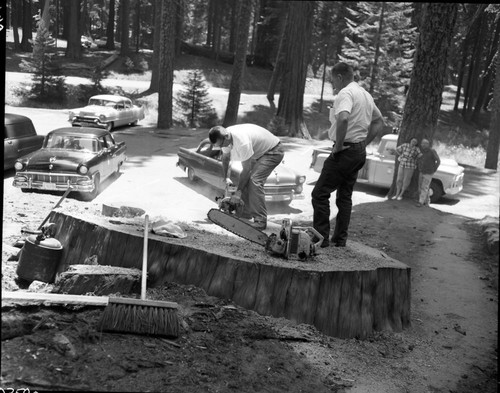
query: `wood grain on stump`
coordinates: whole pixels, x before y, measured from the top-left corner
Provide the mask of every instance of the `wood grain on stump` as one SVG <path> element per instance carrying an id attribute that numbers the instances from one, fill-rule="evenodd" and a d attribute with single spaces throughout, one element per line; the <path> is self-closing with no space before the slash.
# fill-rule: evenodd
<path id="1" fill-rule="evenodd" d="M 287 318 L 296 322 L 312 324 L 326 334 L 340 338 L 366 337 L 376 330 L 400 331 L 410 326 L 410 268 L 379 251 L 355 242 L 349 242 L 348 247 L 319 250 L 320 254 L 310 261 L 284 260 L 268 256 L 263 248 L 240 239 L 227 237 L 206 232 L 194 235 L 188 231 L 188 237 L 184 239 L 173 239 L 150 234 L 148 252 L 148 281 L 160 286 L 167 281 L 198 286 L 210 295 L 233 300 L 236 304 L 264 315 Z M 106 218 L 77 216 L 73 213 L 52 212 L 50 221 L 57 225 L 58 231 L 56 237 L 64 247 L 59 271 L 65 271 L 69 264 L 79 264 L 93 254 L 109 265 L 141 269 L 143 237 L 140 226 L 111 224 Z M 207 236 L 210 240 L 202 243 Z"/>

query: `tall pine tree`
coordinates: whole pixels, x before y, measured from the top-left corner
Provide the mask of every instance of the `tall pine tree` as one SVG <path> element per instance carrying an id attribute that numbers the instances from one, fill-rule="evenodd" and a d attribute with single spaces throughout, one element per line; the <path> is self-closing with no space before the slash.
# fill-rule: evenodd
<path id="1" fill-rule="evenodd" d="M 386 114 L 390 112 L 401 112 L 405 88 L 408 84 L 412 65 L 416 35 L 416 29 L 411 26 L 411 10 L 410 3 L 372 2 L 358 2 L 355 7 L 349 8 L 349 17 L 347 18 L 348 32 L 340 59 L 357 65 L 360 77 L 360 84 L 373 95 L 381 111 Z"/>

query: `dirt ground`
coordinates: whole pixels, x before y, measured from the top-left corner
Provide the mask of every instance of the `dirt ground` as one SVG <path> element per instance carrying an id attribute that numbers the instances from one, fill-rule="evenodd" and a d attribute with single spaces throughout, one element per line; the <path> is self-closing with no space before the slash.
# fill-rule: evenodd
<path id="1" fill-rule="evenodd" d="M 2 341 L 1 384 L 3 388 L 27 388 L 34 390 L 217 392 L 497 392 L 498 260 L 486 252 L 480 230 L 473 220 L 427 208 L 417 208 L 412 201 L 385 201 L 378 203 L 367 203 L 354 206 L 350 235 L 352 239 L 383 251 L 412 267 L 412 328 L 399 332 L 376 332 L 367 340 L 343 340 L 323 335 L 310 325 L 296 325 L 286 320 L 262 316 L 234 305 L 230 300 L 210 297 L 198 288 L 170 283 L 164 287 L 148 289 L 148 299 L 177 301 L 181 306 L 182 333 L 178 339 L 168 340 L 163 338 L 99 332 L 96 327 L 103 309 L 28 308 L 2 309 L 2 320 L 18 321 L 19 336 Z M 36 194 L 37 198 L 20 192 L 4 196 L 4 206 L 17 207 L 4 210 L 4 229 L 26 225 L 35 229 L 58 199 L 60 195 Z M 17 289 L 14 280 L 17 261 L 8 261 L 8 252 L 2 252 L 2 289 Z M 64 203 L 65 208 L 90 215 L 100 213 L 100 205 L 93 203 L 84 204 L 70 197 Z M 4 234 L 3 244 L 13 244 L 19 236 L 12 231 Z M 327 251 L 335 258 L 335 249 Z"/>

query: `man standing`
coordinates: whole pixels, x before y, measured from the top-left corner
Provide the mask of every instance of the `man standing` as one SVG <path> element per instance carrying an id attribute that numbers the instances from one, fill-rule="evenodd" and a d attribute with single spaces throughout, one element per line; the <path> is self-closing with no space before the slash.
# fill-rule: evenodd
<path id="1" fill-rule="evenodd" d="M 334 143 L 331 155 L 325 160 L 322 171 L 312 192 L 313 218 L 313 226 L 324 238 L 321 248 L 329 246 L 330 220 L 330 194 L 336 190 L 336 204 L 338 208 L 334 233 L 331 240 L 338 247 L 344 247 L 346 243 L 352 207 L 352 193 L 359 169 L 363 168 L 366 158 L 366 147 L 382 129 L 384 122 L 380 111 L 375 104 L 371 95 L 354 81 L 352 67 L 341 61 L 332 68 L 332 78 L 334 86 L 338 93 L 333 105 L 331 119 L 332 125 L 329 131 L 329 137 Z"/>
<path id="2" fill-rule="evenodd" d="M 419 177 L 419 201 L 416 206 L 420 207 L 423 205 L 429 205 L 430 200 L 429 195 L 429 188 L 434 174 L 437 170 L 440 164 L 440 159 L 436 151 L 430 147 L 430 142 L 426 139 L 422 139 L 421 144 L 421 151 L 422 155 L 418 161 Z"/>
<path id="3" fill-rule="evenodd" d="M 209 132 L 209 138 L 212 144 L 220 146 L 222 150 L 223 176 L 227 185 L 233 185 L 228 176 L 231 161 L 242 161 L 242 171 L 234 198 L 243 200 L 244 204 L 243 218 L 254 219 L 253 226 L 262 230 L 267 227 L 267 211 L 265 203 L 264 185 L 268 177 L 276 166 L 283 160 L 284 154 L 279 138 L 264 128 L 253 124 L 241 124 L 225 128 L 221 126 L 212 127 Z"/>

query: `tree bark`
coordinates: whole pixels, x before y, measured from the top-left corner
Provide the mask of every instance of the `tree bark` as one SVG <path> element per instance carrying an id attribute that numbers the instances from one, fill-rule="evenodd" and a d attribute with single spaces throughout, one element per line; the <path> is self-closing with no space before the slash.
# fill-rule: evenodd
<path id="1" fill-rule="evenodd" d="M 153 4 L 154 10 L 154 15 L 153 46 L 152 69 L 151 80 L 149 90 L 152 92 L 158 92 L 159 76 L 159 57 L 160 47 L 161 25 L 161 8 L 162 10 L 161 1 L 163 0 L 154 0 Z"/>
<path id="2" fill-rule="evenodd" d="M 485 105 L 486 99 L 489 92 L 490 92 L 492 79 L 493 75 L 493 71 L 495 66 L 493 63 L 496 50 L 499 41 L 500 35 L 500 15 L 497 15 L 496 18 L 497 25 L 492 39 L 490 48 L 489 52 L 484 69 L 482 81 L 481 85 L 475 105 L 471 120 L 475 122 L 478 118 L 481 110 Z"/>
<path id="3" fill-rule="evenodd" d="M 29 41 L 33 39 L 32 29 L 31 0 L 22 0 L 23 23 L 22 28 L 22 40 L 20 45 L 20 49 L 25 52 L 31 52 L 32 46 Z"/>
<path id="4" fill-rule="evenodd" d="M 20 48 L 19 29 L 18 21 L 19 1 L 17 0 L 11 0 L 12 1 L 11 18 L 11 22 L 13 30 L 14 40 L 14 46 L 15 50 L 19 50 Z"/>
<path id="5" fill-rule="evenodd" d="M 235 53 L 236 49 L 237 42 L 238 26 L 238 21 L 239 17 L 238 12 L 240 8 L 238 5 L 240 3 L 237 1 L 232 1 L 231 4 L 231 15 L 230 30 L 229 45 L 229 49 L 227 50 L 233 54 Z"/>
<path id="6" fill-rule="evenodd" d="M 277 116 L 283 118 L 288 129 L 288 136 L 302 136 L 306 138 L 311 138 L 303 118 L 303 102 L 309 57 L 310 40 L 312 32 L 312 23 L 314 7 L 314 3 L 309 1 L 290 3 L 288 22 L 285 29 L 286 34 L 282 80 L 278 105 Z"/>
<path id="7" fill-rule="evenodd" d="M 176 6 L 177 11 L 176 14 L 176 24 L 175 47 L 175 55 L 180 57 L 181 51 L 181 46 L 183 39 L 184 14 L 184 0 L 176 0 Z"/>
<path id="8" fill-rule="evenodd" d="M 420 33 L 417 40 L 413 67 L 398 140 L 398 145 L 409 141 L 415 137 L 419 142 L 424 137 L 432 141 L 438 118 L 440 109 L 449 49 L 456 19 L 458 5 L 453 3 L 424 3 L 422 7 L 422 16 L 420 26 Z M 414 178 L 406 194 L 413 197 L 417 190 L 417 185 Z M 399 166 L 395 164 L 394 179 L 388 197 L 393 196 L 395 191 L 395 182 Z"/>
<path id="9" fill-rule="evenodd" d="M 498 164 L 498 159 L 500 143 L 500 43 L 499 41 L 496 56 L 496 73 L 495 77 L 493 99 L 490 103 L 491 115 L 488 143 L 485 164 L 485 168 L 497 170 Z"/>
<path id="10" fill-rule="evenodd" d="M 106 49 L 113 50 L 115 49 L 115 0 L 110 0 L 109 3 L 109 14 L 107 27 L 106 32 L 107 41 L 106 44 Z"/>
<path id="11" fill-rule="evenodd" d="M 176 7 L 174 1 L 160 1 L 161 6 L 160 43 L 159 70 L 161 74 L 161 78 L 159 78 L 158 119 L 157 127 L 160 129 L 171 129 L 173 122 L 172 116 L 173 96 L 174 62 L 175 50 L 175 17 Z"/>
<path id="12" fill-rule="evenodd" d="M 372 96 L 377 83 L 378 64 L 378 60 L 380 56 L 380 42 L 383 29 L 384 25 L 385 2 L 383 2 L 381 8 L 381 12 L 379 20 L 379 26 L 377 34 L 375 39 L 376 39 L 374 58 L 373 64 L 371 70 L 369 92 Z"/>
<path id="13" fill-rule="evenodd" d="M 121 43 L 120 54 L 122 56 L 127 56 L 129 52 L 129 28 L 130 0 L 121 0 L 120 3 L 120 10 L 121 8 L 120 17 Z"/>
<path id="14" fill-rule="evenodd" d="M 248 39 L 252 7 L 252 2 L 245 0 L 238 0 L 239 17 L 237 39 L 237 43 L 230 87 L 228 97 L 225 116 L 223 124 L 226 127 L 236 124 L 242 87 L 242 81 L 246 64 L 246 57 L 248 45 Z"/>
<path id="15" fill-rule="evenodd" d="M 133 24 L 134 24 L 133 29 L 133 36 L 132 43 L 135 43 L 135 52 L 139 54 L 140 42 L 140 23 L 141 19 L 140 8 L 141 3 L 140 0 L 135 0 L 135 12 Z"/>
<path id="16" fill-rule="evenodd" d="M 213 28 L 214 22 L 213 24 L 214 14 L 214 2 L 217 0 L 209 0 L 208 4 L 207 19 L 207 33 L 206 46 L 208 47 L 212 47 L 213 43 Z"/>
<path id="17" fill-rule="evenodd" d="M 267 94 L 267 98 L 269 102 L 271 108 L 274 112 L 276 108 L 274 101 L 274 96 L 276 89 L 278 81 L 282 73 L 284 57 L 284 50 L 285 46 L 286 34 L 285 30 L 288 22 L 288 12 L 280 18 L 281 24 L 281 29 L 280 40 L 277 52 L 276 57 L 275 65 L 273 71 L 269 84 Z"/>
<path id="18" fill-rule="evenodd" d="M 68 0 L 69 8 L 69 26 L 67 46 L 66 52 L 65 56 L 70 59 L 79 59 L 82 57 L 81 44 L 81 35 L 79 30 L 78 15 L 80 5 L 79 0 Z"/>

